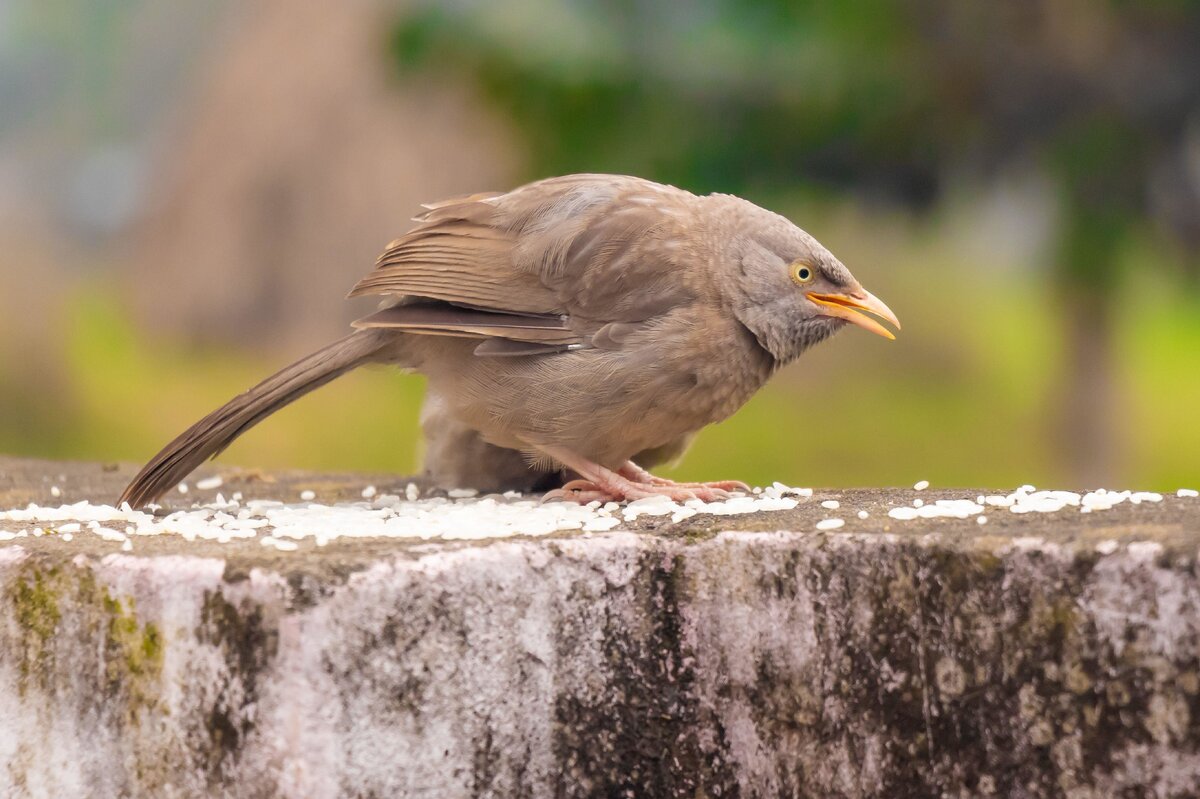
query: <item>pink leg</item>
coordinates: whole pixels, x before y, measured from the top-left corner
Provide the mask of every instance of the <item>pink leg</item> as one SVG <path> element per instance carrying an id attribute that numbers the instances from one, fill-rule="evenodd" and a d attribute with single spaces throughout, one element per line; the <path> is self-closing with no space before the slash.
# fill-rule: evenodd
<path id="1" fill-rule="evenodd" d="M 715 486 L 696 485 L 690 486 L 672 484 L 664 485 L 632 479 L 628 476 L 611 470 L 574 453 L 560 448 L 546 448 L 545 452 L 559 462 L 579 474 L 583 479 L 570 482 L 561 489 L 547 493 L 543 500 L 564 499 L 579 501 L 584 503 L 596 500 L 609 501 L 635 500 L 653 496 L 666 496 L 676 501 L 695 499 L 713 501 L 728 498 L 728 491 Z"/>
<path id="2" fill-rule="evenodd" d="M 738 491 L 750 493 L 750 487 L 739 481 L 687 482 L 681 483 L 655 476 L 632 461 L 627 461 L 619 471 L 621 475 L 637 483 L 661 486 L 670 486 L 690 488 L 711 488 L 727 491 Z"/>
<path id="3" fill-rule="evenodd" d="M 543 495 L 542 502 L 558 500 L 568 500 L 577 502 L 581 504 L 587 504 L 594 501 L 604 502 L 613 501 L 614 497 L 608 492 L 601 489 L 595 484 L 589 481 L 581 479 L 577 479 L 568 482 L 561 487 L 547 492 Z"/>

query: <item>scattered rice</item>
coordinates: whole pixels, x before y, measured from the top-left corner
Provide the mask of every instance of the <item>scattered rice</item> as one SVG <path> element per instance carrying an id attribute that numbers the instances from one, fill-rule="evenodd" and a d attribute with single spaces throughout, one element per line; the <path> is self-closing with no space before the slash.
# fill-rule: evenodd
<path id="1" fill-rule="evenodd" d="M 61 534 L 77 533 L 85 529 L 101 539 L 120 544 L 122 551 L 132 551 L 135 537 L 169 534 L 192 540 L 218 541 L 256 540 L 263 546 L 291 552 L 300 540 L 311 540 L 320 547 L 340 538 L 386 537 L 408 539 L 485 539 L 519 534 L 537 536 L 562 531 L 606 532 L 643 516 L 663 516 L 677 522 L 699 514 L 730 515 L 796 508 L 801 490 L 779 484 L 752 496 L 735 496 L 720 502 L 706 503 L 695 499 L 681 504 L 660 496 L 626 504 L 593 502 L 584 507 L 571 502 L 543 502 L 514 493 L 508 498 L 431 497 L 420 500 L 417 485 L 408 484 L 404 497 L 363 490 L 363 500 L 331 505 L 315 504 L 316 492 L 303 490 L 298 503 L 261 499 L 242 501 L 237 493 L 230 502 L 219 496 L 217 500 L 157 517 L 150 512 L 82 502 L 54 507 L 28 506 L 22 509 L 0 510 L 0 522 L 42 522 Z M 34 536 L 43 534 L 41 527 L 34 529 Z M 19 535 L 6 532 L 5 539 Z"/>
<path id="2" fill-rule="evenodd" d="M 197 481 L 195 485 L 198 490 L 215 490 L 223 485 L 223 478 L 219 476 L 214 476 Z"/>
<path id="3" fill-rule="evenodd" d="M 918 499 L 914 503 L 912 507 L 900 507 L 889 510 L 889 517 L 900 520 L 912 520 L 918 518 L 954 518 L 965 519 L 982 512 L 983 507 L 970 500 L 938 500 L 928 505 Z"/>
<path id="4" fill-rule="evenodd" d="M 444 497 L 422 498 L 415 482 L 407 485 L 403 496 L 380 494 L 374 485 L 361 490 L 362 501 L 332 505 L 285 503 L 277 500 L 244 500 L 237 492 L 228 501 L 219 493 L 214 501 L 157 517 L 150 513 L 83 502 L 51 508 L 31 504 L 23 509 L 0 510 L 0 522 L 38 522 L 68 541 L 85 530 L 106 541 L 120 544 L 122 551 L 133 551 L 133 537 L 174 533 L 188 540 L 202 539 L 229 542 L 238 539 L 257 539 L 261 545 L 292 552 L 300 540 L 312 539 L 319 547 L 341 537 L 386 537 L 410 539 L 482 539 L 520 534 L 538 536 L 561 531 L 606 532 L 644 516 L 668 518 L 675 524 L 700 514 L 723 516 L 797 508 L 801 497 L 812 497 L 813 489 L 776 484 L 711 504 L 696 499 L 680 503 L 660 495 L 625 504 L 593 502 L 584 507 L 570 502 L 543 503 L 515 492 L 506 492 L 503 499 L 482 497 L 472 489 L 453 489 Z M 904 521 L 939 518 L 974 519 L 979 526 L 988 523 L 985 508 L 1006 508 L 1014 514 L 1051 513 L 1076 507 L 1082 513 L 1100 512 L 1124 503 L 1137 504 L 1162 502 L 1162 494 L 1099 489 L 1082 494 L 1068 491 L 1040 491 L 1027 484 L 1006 495 L 981 495 L 971 499 L 913 500 L 912 506 L 890 508 L 888 517 Z M 0 541 L 46 534 L 42 526 L 0 532 Z M 837 530 L 846 524 L 842 518 L 828 518 L 815 523 L 819 531 Z M 220 486 L 220 477 L 195 482 L 195 488 L 209 490 Z M 313 503 L 316 491 L 300 491 L 300 503 Z M 823 509 L 836 510 L 842 506 L 838 500 L 821 501 Z M 1178 497 L 1197 497 L 1200 492 L 1179 488 Z M 1103 541 L 1096 550 L 1104 552 L 1117 543 Z M 856 517 L 866 520 L 870 514 L 861 509 Z M 929 482 L 921 481 L 913 487 L 922 490 Z M 186 493 L 186 482 L 176 488 Z"/>
<path id="5" fill-rule="evenodd" d="M 788 486 L 780 482 L 776 481 L 769 487 L 764 488 L 754 493 L 763 493 L 775 496 L 782 496 L 786 494 L 791 494 L 803 497 L 811 497 L 813 494 L 813 488 L 794 487 Z"/>
<path id="6" fill-rule="evenodd" d="M 57 498 L 62 496 L 62 490 L 56 485 L 52 485 L 50 489 L 51 496 Z"/>
<path id="7" fill-rule="evenodd" d="M 1024 486 L 1008 497 L 1009 501 L 1008 506 L 1010 512 L 1019 514 L 1032 512 L 1053 513 L 1070 506 L 1080 506 L 1081 498 L 1078 493 L 1066 491 L 1034 491 L 1030 493 L 1026 491 L 1029 486 Z"/>
<path id="8" fill-rule="evenodd" d="M 913 488 L 918 491 L 924 490 L 928 488 L 930 484 L 928 480 L 921 480 L 914 484 Z"/>
<path id="9" fill-rule="evenodd" d="M 974 501 L 968 499 L 954 500 L 939 500 L 928 506 L 920 498 L 914 499 L 911 507 L 892 508 L 888 513 L 891 518 L 902 520 L 942 517 L 966 518 L 983 513 L 985 506 L 1005 508 L 1015 514 L 1040 513 L 1053 513 L 1069 508 L 1078 507 L 1081 514 L 1110 509 L 1124 502 L 1135 504 L 1162 501 L 1163 495 L 1153 492 L 1110 491 L 1102 488 L 1085 494 L 1068 491 L 1037 490 L 1034 486 L 1026 484 L 1007 495 L 978 495 Z"/>
<path id="10" fill-rule="evenodd" d="M 177 485 L 177 489 L 180 494 L 185 495 L 190 491 L 186 482 L 182 482 Z"/>

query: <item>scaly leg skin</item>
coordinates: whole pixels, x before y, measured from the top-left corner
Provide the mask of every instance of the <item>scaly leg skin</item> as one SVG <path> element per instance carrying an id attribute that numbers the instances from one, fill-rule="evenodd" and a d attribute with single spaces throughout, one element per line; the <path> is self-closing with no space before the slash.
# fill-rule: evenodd
<path id="1" fill-rule="evenodd" d="M 595 501 L 603 503 L 614 500 L 614 495 L 601 489 L 595 484 L 587 480 L 577 479 L 566 483 L 560 488 L 546 492 L 541 500 L 543 503 L 558 500 L 571 501 L 586 504 Z"/>
<path id="2" fill-rule="evenodd" d="M 560 499 L 579 502 L 583 504 L 594 501 L 617 501 L 634 500 L 655 496 L 666 496 L 675 501 L 683 502 L 693 498 L 708 502 L 729 498 L 729 491 L 716 485 L 695 484 L 691 485 L 674 484 L 669 481 L 651 482 L 658 479 L 638 467 L 634 478 L 620 472 L 616 472 L 569 451 L 558 448 L 547 448 L 545 452 L 560 463 L 579 474 L 582 479 L 569 482 L 563 488 L 549 492 L 543 498 L 543 502 Z M 622 472 L 626 471 L 631 462 L 622 467 Z M 651 479 L 636 479 L 644 476 Z"/>
<path id="3" fill-rule="evenodd" d="M 739 491 L 749 494 L 751 490 L 747 484 L 737 480 L 704 482 L 676 482 L 668 479 L 655 476 L 632 461 L 626 461 L 619 471 L 621 475 L 636 483 L 660 486 L 668 486 L 690 488 L 709 488 L 721 490 L 728 492 Z"/>

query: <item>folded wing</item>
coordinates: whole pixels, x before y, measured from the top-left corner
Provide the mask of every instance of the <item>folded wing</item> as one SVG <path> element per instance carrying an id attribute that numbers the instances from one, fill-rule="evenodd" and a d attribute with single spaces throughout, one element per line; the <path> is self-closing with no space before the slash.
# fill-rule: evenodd
<path id="1" fill-rule="evenodd" d="M 694 298 L 698 283 L 690 274 L 684 234 L 694 219 L 696 196 L 636 178 L 602 175 L 575 175 L 530 184 L 503 195 L 480 194 L 428 205 L 414 229 L 391 244 L 378 261 L 376 269 L 358 283 L 350 296 L 376 294 L 403 297 L 403 302 L 358 321 L 356 327 L 391 327 L 424 334 L 466 336 L 498 340 L 476 350 L 479 355 L 536 354 L 592 344 L 592 336 L 614 322 L 633 329 Z M 604 346 L 613 346 L 618 338 L 602 336 Z"/>

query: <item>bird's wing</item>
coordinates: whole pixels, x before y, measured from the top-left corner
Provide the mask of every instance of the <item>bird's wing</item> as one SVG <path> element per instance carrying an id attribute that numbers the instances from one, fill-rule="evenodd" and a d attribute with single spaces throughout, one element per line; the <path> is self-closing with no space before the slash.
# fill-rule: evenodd
<path id="1" fill-rule="evenodd" d="M 350 295 L 381 294 L 431 299 L 459 307 L 460 316 L 443 307 L 437 324 L 418 323 L 413 315 L 430 313 L 419 304 L 386 309 L 378 319 L 360 321 L 360 326 L 403 326 L 415 332 L 441 332 L 558 345 L 589 342 L 599 332 L 598 344 L 617 347 L 628 330 L 693 299 L 700 289 L 694 244 L 687 235 L 694 225 L 696 196 L 636 178 L 602 175 L 575 175 L 540 181 L 501 195 L 476 195 L 426 206 L 416 228 L 390 245 L 373 272 L 360 281 Z M 557 320 L 548 327 L 487 322 L 486 315 L 533 315 Z"/>
<path id="2" fill-rule="evenodd" d="M 501 312 L 548 314 L 563 313 L 556 297 L 531 275 L 521 273 L 511 264 L 516 237 L 510 232 L 495 225 L 495 207 L 486 201 L 468 200 L 460 204 L 442 205 L 418 217 L 419 225 L 407 234 L 392 242 L 378 260 L 376 268 L 355 286 L 350 296 L 373 294 L 414 296 Z"/>
<path id="3" fill-rule="evenodd" d="M 443 303 L 419 302 L 385 308 L 353 323 L 354 328 L 384 328 L 399 329 L 414 333 L 456 335 L 477 338 L 499 337 L 516 341 L 560 345 L 566 345 L 578 342 L 578 335 L 567 326 L 563 316 L 517 314 L 480 310 Z"/>

